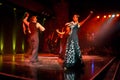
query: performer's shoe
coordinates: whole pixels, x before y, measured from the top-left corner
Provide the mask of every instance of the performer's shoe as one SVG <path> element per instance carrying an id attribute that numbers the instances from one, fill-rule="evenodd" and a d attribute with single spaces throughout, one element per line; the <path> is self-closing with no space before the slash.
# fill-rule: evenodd
<path id="1" fill-rule="evenodd" d="M 38 63 L 40 61 L 38 60 L 33 60 L 35 61 L 30 61 L 30 63 Z"/>

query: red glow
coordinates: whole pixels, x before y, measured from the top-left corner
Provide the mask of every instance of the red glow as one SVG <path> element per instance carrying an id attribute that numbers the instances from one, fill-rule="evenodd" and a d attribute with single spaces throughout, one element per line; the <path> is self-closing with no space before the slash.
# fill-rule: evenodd
<path id="1" fill-rule="evenodd" d="M 100 18 L 100 16 L 97 16 L 97 18 Z"/>
<path id="2" fill-rule="evenodd" d="M 107 16 L 110 18 L 111 16 L 112 15 Z"/>
<path id="3" fill-rule="evenodd" d="M 104 15 L 104 18 L 106 18 L 106 15 Z"/>
<path id="4" fill-rule="evenodd" d="M 120 14 L 116 14 L 117 18 L 118 16 L 119 18 Z"/>

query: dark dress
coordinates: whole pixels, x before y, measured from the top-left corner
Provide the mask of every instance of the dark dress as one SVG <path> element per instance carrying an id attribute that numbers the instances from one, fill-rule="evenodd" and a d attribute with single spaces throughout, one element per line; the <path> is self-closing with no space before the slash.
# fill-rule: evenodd
<path id="1" fill-rule="evenodd" d="M 71 31 L 67 40 L 66 50 L 64 62 L 64 67 L 69 68 L 73 67 L 80 66 L 82 61 L 81 58 L 82 58 L 80 49 L 79 44 L 77 32 L 79 28 L 78 25 L 79 24 L 73 24 L 75 23 L 72 24 L 69 26 L 71 30 Z"/>

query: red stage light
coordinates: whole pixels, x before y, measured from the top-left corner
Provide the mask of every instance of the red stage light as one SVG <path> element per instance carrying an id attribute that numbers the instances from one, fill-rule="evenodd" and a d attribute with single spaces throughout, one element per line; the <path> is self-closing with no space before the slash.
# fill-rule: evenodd
<path id="1" fill-rule="evenodd" d="M 108 16 L 104 15 L 104 19 L 105 18 Z"/>
<path id="2" fill-rule="evenodd" d="M 100 18 L 100 16 L 97 16 L 97 18 Z"/>
<path id="3" fill-rule="evenodd" d="M 111 16 L 112 15 L 108 15 L 109 19 Z"/>
<path id="4" fill-rule="evenodd" d="M 120 14 L 116 14 L 117 18 L 118 16 L 119 18 Z"/>

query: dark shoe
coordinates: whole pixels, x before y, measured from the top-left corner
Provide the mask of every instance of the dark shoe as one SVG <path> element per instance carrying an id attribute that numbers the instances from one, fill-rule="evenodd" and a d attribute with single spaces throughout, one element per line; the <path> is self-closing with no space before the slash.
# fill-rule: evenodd
<path id="1" fill-rule="evenodd" d="M 32 63 L 36 63 L 40 61 L 38 60 L 33 60 L 35 61 L 29 61 Z"/>

